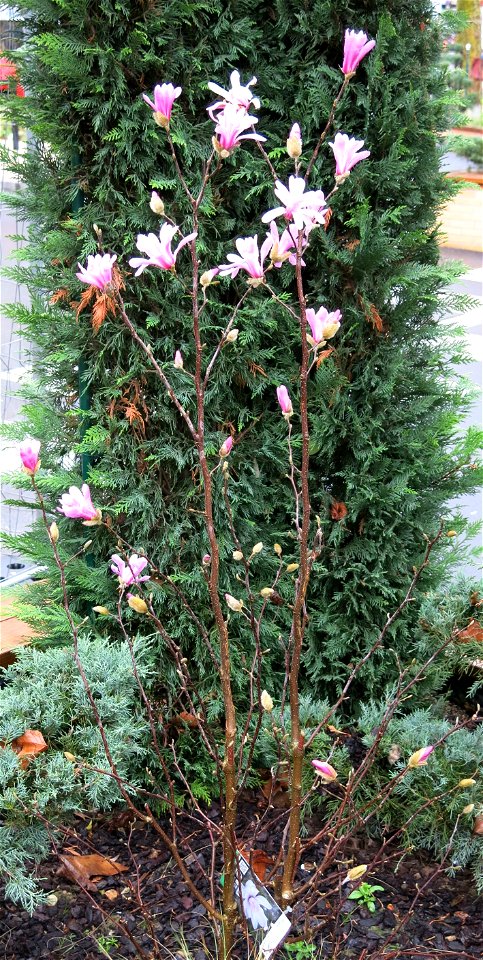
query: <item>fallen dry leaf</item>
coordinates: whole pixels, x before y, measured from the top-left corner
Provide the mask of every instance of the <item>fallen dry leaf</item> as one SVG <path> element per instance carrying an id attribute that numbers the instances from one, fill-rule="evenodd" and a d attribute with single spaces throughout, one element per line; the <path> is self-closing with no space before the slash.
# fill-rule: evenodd
<path id="1" fill-rule="evenodd" d="M 104 890 L 102 891 L 102 895 L 111 901 L 117 898 L 118 897 L 118 893 L 116 890 L 112 889 L 107 889 L 109 890 Z"/>
<path id="2" fill-rule="evenodd" d="M 290 797 L 288 789 L 289 785 L 288 775 L 283 773 L 277 774 L 274 778 L 269 771 L 268 779 L 261 786 L 261 791 L 265 799 L 269 802 L 271 806 L 277 809 L 288 809 L 290 806 Z"/>
<path id="3" fill-rule="evenodd" d="M 247 850 L 246 848 L 240 847 L 240 852 L 245 859 L 249 864 L 253 872 L 262 883 L 264 882 L 267 874 L 274 864 L 274 860 L 266 854 L 263 850 L 259 849 Z"/>
<path id="4" fill-rule="evenodd" d="M 41 732 L 37 730 L 26 730 L 24 734 L 13 741 L 11 745 L 12 749 L 16 752 L 18 756 L 22 758 L 21 765 L 24 770 L 30 760 L 34 757 L 47 749 L 48 745 L 45 741 Z"/>
<path id="5" fill-rule="evenodd" d="M 97 890 L 96 885 L 90 881 L 92 877 L 111 876 L 128 870 L 128 867 L 105 858 L 99 854 L 92 854 L 83 856 L 75 854 L 60 854 L 59 859 L 62 864 L 61 871 L 81 886 L 89 890 Z"/>
<path id="6" fill-rule="evenodd" d="M 76 858 L 66 856 L 62 854 L 59 854 L 59 859 L 61 866 L 58 872 L 80 886 L 90 891 L 96 891 L 97 889 L 96 885 L 90 881 L 89 876 L 79 868 L 74 861 Z"/>
<path id="7" fill-rule="evenodd" d="M 468 643 L 469 642 L 483 642 L 483 626 L 476 620 L 472 620 L 467 627 L 461 630 L 455 635 L 458 642 Z"/>

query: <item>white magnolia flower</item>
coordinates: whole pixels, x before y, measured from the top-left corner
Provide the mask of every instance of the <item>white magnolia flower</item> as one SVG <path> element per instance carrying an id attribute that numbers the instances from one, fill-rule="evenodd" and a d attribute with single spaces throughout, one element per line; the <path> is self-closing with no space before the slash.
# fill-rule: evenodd
<path id="1" fill-rule="evenodd" d="M 269 927 L 269 919 L 265 912 L 271 909 L 271 905 L 267 899 L 261 894 L 255 884 L 252 880 L 248 880 L 241 888 L 243 911 L 245 917 L 251 924 L 254 930 L 260 929 L 265 930 Z"/>

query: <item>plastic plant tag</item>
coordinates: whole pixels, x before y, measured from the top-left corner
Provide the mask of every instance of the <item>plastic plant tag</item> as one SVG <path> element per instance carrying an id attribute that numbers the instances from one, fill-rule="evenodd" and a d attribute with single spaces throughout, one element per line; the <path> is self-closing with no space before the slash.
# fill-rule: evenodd
<path id="1" fill-rule="evenodd" d="M 270 893 L 258 879 L 243 856 L 237 851 L 237 872 L 235 880 L 235 895 L 239 910 L 245 918 L 250 933 L 256 942 L 260 960 L 270 960 L 274 952 L 281 944 L 290 930 L 291 922 L 288 916 L 290 908 L 284 913 Z"/>

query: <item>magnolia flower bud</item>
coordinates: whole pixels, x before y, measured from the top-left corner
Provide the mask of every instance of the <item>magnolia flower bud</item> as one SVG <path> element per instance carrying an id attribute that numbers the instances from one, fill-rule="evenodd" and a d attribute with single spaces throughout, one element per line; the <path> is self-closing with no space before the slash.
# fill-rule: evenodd
<path id="1" fill-rule="evenodd" d="M 335 780 L 338 776 L 337 772 L 332 765 L 327 762 L 316 759 L 311 761 L 312 765 L 319 776 L 326 782 L 331 782 Z"/>
<path id="2" fill-rule="evenodd" d="M 219 456 L 222 458 L 228 456 L 232 448 L 233 444 L 233 439 L 230 435 L 224 442 L 221 447 L 219 451 Z"/>
<path id="3" fill-rule="evenodd" d="M 326 325 L 323 329 L 323 335 L 326 341 L 333 338 L 338 331 L 340 327 L 340 322 L 334 322 Z"/>
<path id="4" fill-rule="evenodd" d="M 459 782 L 457 786 L 464 789 L 465 788 L 471 787 L 475 785 L 476 784 L 476 780 L 472 778 L 464 778 Z"/>
<path id="5" fill-rule="evenodd" d="M 276 391 L 278 401 L 282 411 L 283 415 L 288 419 L 292 416 L 293 412 L 293 408 L 291 400 L 287 389 L 284 385 L 280 385 Z"/>
<path id="6" fill-rule="evenodd" d="M 225 599 L 229 609 L 235 612 L 240 612 L 243 607 L 243 600 L 238 600 L 231 595 L 225 592 Z"/>
<path id="7" fill-rule="evenodd" d="M 273 549 L 277 556 L 281 556 L 282 552 L 282 548 L 280 544 L 276 543 L 275 542 Z"/>
<path id="8" fill-rule="evenodd" d="M 183 369 L 184 365 L 183 359 L 180 350 L 177 350 L 175 354 L 174 361 L 174 367 L 177 369 Z"/>
<path id="9" fill-rule="evenodd" d="M 261 699 L 260 697 L 262 707 L 264 711 L 269 712 L 273 710 L 274 705 L 273 700 L 269 693 L 264 689 L 261 694 Z"/>
<path id="10" fill-rule="evenodd" d="M 275 595 L 275 591 L 273 588 L 265 587 L 260 590 L 260 595 L 265 599 L 267 599 Z"/>
<path id="11" fill-rule="evenodd" d="M 392 765 L 401 759 L 402 753 L 400 746 L 397 744 L 392 744 L 388 752 L 387 758 L 389 763 Z"/>
<path id="12" fill-rule="evenodd" d="M 241 561 L 243 558 L 243 554 L 240 550 L 235 550 L 232 555 L 234 560 L 237 561 Z"/>
<path id="13" fill-rule="evenodd" d="M 52 544 L 56 544 L 59 538 L 59 530 L 57 525 L 55 521 L 53 521 L 49 529 L 49 534 Z"/>
<path id="14" fill-rule="evenodd" d="M 298 123 L 294 123 L 290 131 L 286 144 L 287 152 L 290 158 L 295 159 L 299 158 L 302 152 L 302 143 L 300 127 Z"/>
<path id="15" fill-rule="evenodd" d="M 204 272 L 200 277 L 200 283 L 203 288 L 208 287 L 215 279 L 219 272 L 219 268 L 213 268 Z"/>
<path id="16" fill-rule="evenodd" d="M 156 124 L 164 129 L 169 130 L 169 118 L 163 113 L 159 111 L 155 111 L 153 114 L 153 117 Z"/>
<path id="17" fill-rule="evenodd" d="M 88 540 L 83 544 L 82 551 L 85 552 L 88 550 L 91 545 L 92 545 L 93 541 L 91 538 L 90 540 Z"/>
<path id="18" fill-rule="evenodd" d="M 263 549 L 263 543 L 261 542 L 257 542 L 252 549 L 252 556 L 255 555 L 259 554 Z"/>
<path id="19" fill-rule="evenodd" d="M 367 865 L 361 864 L 349 870 L 345 879 L 345 882 L 352 882 L 359 879 L 366 873 L 367 869 Z"/>
<path id="20" fill-rule="evenodd" d="M 145 601 L 140 597 L 132 594 L 128 594 L 127 599 L 128 604 L 130 608 L 140 614 L 146 614 L 148 611 L 148 607 Z"/>
<path id="21" fill-rule="evenodd" d="M 110 613 L 109 609 L 103 606 L 94 606 L 92 610 L 100 615 L 106 616 L 111 614 Z"/>
<path id="22" fill-rule="evenodd" d="M 335 182 L 338 188 L 350 175 L 350 171 L 347 171 L 341 174 L 335 174 Z"/>
<path id="23" fill-rule="evenodd" d="M 230 330 L 226 337 L 226 342 L 228 343 L 232 343 L 236 342 L 237 339 L 239 334 L 239 329 L 237 328 L 232 328 L 234 329 Z"/>
<path id="24" fill-rule="evenodd" d="M 462 813 L 463 814 L 468 814 L 472 813 L 475 807 L 475 803 L 470 803 L 463 808 Z"/>
<path id="25" fill-rule="evenodd" d="M 160 216 L 164 216 L 165 210 L 165 206 L 163 201 L 157 192 L 153 191 L 151 195 L 150 204 L 149 204 L 152 211 L 156 214 Z"/>
<path id="26" fill-rule="evenodd" d="M 84 520 L 82 525 L 89 527 L 98 525 L 102 524 L 102 513 L 100 509 L 96 509 L 96 515 L 95 519 L 88 520 Z M 89 544 L 93 542 L 89 541 Z"/>
<path id="27" fill-rule="evenodd" d="M 289 563 L 286 568 L 286 572 L 290 573 L 294 572 L 299 568 L 299 564 L 297 563 Z"/>
<path id="28" fill-rule="evenodd" d="M 422 766 L 427 764 L 427 759 L 434 750 L 434 746 L 429 746 L 420 749 L 411 755 L 408 761 L 407 767 L 411 769 Z"/>

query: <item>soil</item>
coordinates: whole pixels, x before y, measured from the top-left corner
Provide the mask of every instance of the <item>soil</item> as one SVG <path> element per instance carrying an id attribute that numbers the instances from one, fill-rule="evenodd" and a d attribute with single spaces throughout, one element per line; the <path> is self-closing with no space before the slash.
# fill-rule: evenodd
<path id="1" fill-rule="evenodd" d="M 187 957 L 181 946 L 183 938 L 194 960 L 204 960 L 217 954 L 205 908 L 198 903 L 179 876 L 161 839 L 145 822 L 129 823 L 129 816 L 124 813 L 92 820 L 77 819 L 78 840 L 66 839 L 65 846 L 76 847 L 81 854 L 96 851 L 129 867 L 127 872 L 96 880 L 92 892 L 86 892 L 59 871 L 59 857 L 53 857 L 39 868 L 42 888 L 51 895 L 51 902 L 37 909 L 32 917 L 8 900 L 0 904 L 0 960 L 97 960 L 101 957 L 126 960 L 137 954 L 127 935 L 118 929 L 115 921 L 120 918 L 151 960 L 153 934 L 159 944 L 159 956 L 183 960 Z M 476 895 L 470 872 L 461 871 L 451 878 L 443 869 L 435 876 L 436 865 L 424 856 L 395 857 L 370 873 L 369 883 L 382 885 L 384 892 L 378 892 L 374 914 L 334 892 L 334 881 L 319 881 L 318 900 L 310 914 L 313 933 L 304 932 L 304 918 L 295 907 L 289 941 L 305 940 L 317 946 L 316 960 L 364 960 L 405 957 L 411 960 L 445 960 L 452 957 L 481 960 L 483 936 L 483 902 Z M 187 818 L 180 824 L 189 837 L 192 852 L 190 866 L 194 880 L 211 861 L 205 835 L 194 835 L 192 822 Z M 242 805 L 240 836 L 249 847 L 260 810 L 255 796 Z M 269 855 L 277 851 L 278 828 L 265 819 L 256 844 Z M 353 841 L 350 865 L 368 862 L 379 848 L 375 841 Z M 322 852 L 322 846 L 311 848 L 310 861 L 301 863 L 300 880 L 308 879 Z M 153 925 L 151 929 L 138 904 L 134 890 L 138 883 Z M 247 944 L 242 942 L 233 959 L 247 960 Z M 421 893 L 409 918 L 399 930 L 400 920 L 407 917 L 419 889 Z M 342 888 L 347 896 L 359 883 Z M 215 805 L 210 812 L 214 819 L 221 814 Z M 289 957 L 282 949 L 279 955 Z"/>

